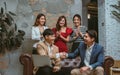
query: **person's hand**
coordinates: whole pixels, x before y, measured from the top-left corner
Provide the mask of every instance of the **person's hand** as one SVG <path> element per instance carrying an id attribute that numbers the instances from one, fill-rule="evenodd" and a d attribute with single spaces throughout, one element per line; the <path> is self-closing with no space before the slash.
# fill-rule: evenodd
<path id="1" fill-rule="evenodd" d="M 56 66 L 53 67 L 53 72 L 56 72 L 60 70 L 60 67 Z"/>
<path id="2" fill-rule="evenodd" d="M 77 29 L 75 32 L 76 39 L 79 35 L 79 33 Z"/>
<path id="3" fill-rule="evenodd" d="M 81 36 L 82 38 L 82 33 L 80 29 L 80 27 L 77 28 L 78 36 Z"/>
<path id="4" fill-rule="evenodd" d="M 67 53 L 65 52 L 60 52 L 60 58 L 65 59 L 67 55 Z"/>
<path id="5" fill-rule="evenodd" d="M 59 37 L 63 39 L 64 39 L 63 35 L 59 34 Z"/>
<path id="6" fill-rule="evenodd" d="M 60 36 L 60 32 L 57 31 L 56 33 L 56 37 L 59 37 Z"/>
<path id="7" fill-rule="evenodd" d="M 49 53 L 49 57 L 52 58 L 54 58 L 54 55 L 51 53 Z"/>
<path id="8" fill-rule="evenodd" d="M 79 32 L 79 36 L 83 37 L 81 36 L 83 35 L 82 32 Z"/>
<path id="9" fill-rule="evenodd" d="M 86 71 L 90 69 L 88 66 L 83 66 L 85 67 L 81 67 L 80 70 L 81 73 Z"/>
<path id="10" fill-rule="evenodd" d="M 37 72 L 39 68 L 38 67 L 34 67 L 33 70 L 33 74 L 37 74 L 35 73 Z"/>

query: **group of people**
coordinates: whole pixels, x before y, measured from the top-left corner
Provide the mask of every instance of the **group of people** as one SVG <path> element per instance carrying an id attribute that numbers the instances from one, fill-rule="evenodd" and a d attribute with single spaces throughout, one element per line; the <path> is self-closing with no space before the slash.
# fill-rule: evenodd
<path id="1" fill-rule="evenodd" d="M 53 67 L 47 66 L 40 66 L 36 71 L 35 75 L 41 75 L 39 74 L 46 75 L 57 75 L 55 74 L 61 75 L 65 75 L 69 74 L 74 75 L 88 75 L 92 74 L 93 71 L 95 71 L 96 75 L 104 75 L 104 70 L 102 67 L 104 60 L 104 51 L 103 47 L 98 44 L 95 42 L 97 37 L 97 35 L 96 31 L 92 30 L 86 30 L 86 28 L 82 27 L 81 24 L 81 18 L 79 14 L 75 14 L 73 17 L 74 29 L 67 27 L 67 21 L 65 16 L 60 16 L 58 19 L 57 24 L 56 22 L 56 27 L 51 29 L 47 27 L 46 22 L 46 18 L 44 14 L 38 14 L 38 15 L 32 28 L 32 39 L 38 42 L 33 45 L 33 54 L 45 55 L 50 57 L 51 58 L 51 62 Z M 78 57 L 76 56 L 80 56 L 81 60 L 80 66 L 78 68 L 66 70 L 68 71 L 67 73 L 63 72 L 61 72 L 61 59 L 69 58 L 73 59 L 72 58 Z M 66 43 L 68 42 L 72 42 L 73 43 L 72 48 L 70 53 L 69 51 Z"/>

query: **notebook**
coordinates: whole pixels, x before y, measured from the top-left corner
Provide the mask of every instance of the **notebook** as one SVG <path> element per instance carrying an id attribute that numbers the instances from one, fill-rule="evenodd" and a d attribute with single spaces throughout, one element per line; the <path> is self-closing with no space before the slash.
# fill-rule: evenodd
<path id="1" fill-rule="evenodd" d="M 32 55 L 33 61 L 34 66 L 38 66 L 42 67 L 43 66 L 47 66 L 45 65 L 52 67 L 50 58 L 48 57 L 50 56 L 46 56 L 36 55 Z"/>

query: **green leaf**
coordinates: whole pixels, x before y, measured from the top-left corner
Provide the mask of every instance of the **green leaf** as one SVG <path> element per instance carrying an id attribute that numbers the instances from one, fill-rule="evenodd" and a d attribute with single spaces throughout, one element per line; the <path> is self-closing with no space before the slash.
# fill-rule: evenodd
<path id="1" fill-rule="evenodd" d="M 11 15 L 16 16 L 16 14 L 10 11 L 9 12 Z"/>
<path id="2" fill-rule="evenodd" d="M 15 22 L 15 32 L 17 30 L 17 26 Z"/>
<path id="3" fill-rule="evenodd" d="M 14 30 L 11 30 L 8 35 L 9 37 L 13 37 L 14 35 Z"/>
<path id="4" fill-rule="evenodd" d="M 7 11 L 6 1 L 5 3 L 4 1 L 5 9 Z"/>
<path id="5" fill-rule="evenodd" d="M 2 30 L 0 31 L 3 32 L 7 33 L 7 29 L 6 29 L 5 25 L 1 25 Z"/>
<path id="6" fill-rule="evenodd" d="M 12 23 L 10 19 L 9 18 L 5 18 L 5 22 L 10 26 L 12 25 Z"/>
<path id="7" fill-rule="evenodd" d="M 6 12 L 7 19 L 6 17 L 5 21 L 9 26 L 11 26 L 14 21 L 12 17 L 7 13 Z"/>
<path id="8" fill-rule="evenodd" d="M 120 6 L 114 5 L 110 5 L 113 7 L 119 10 L 120 12 Z"/>
<path id="9" fill-rule="evenodd" d="M 112 11 L 112 14 L 116 16 L 116 17 L 120 19 L 120 13 L 119 13 L 116 11 Z"/>
<path id="10" fill-rule="evenodd" d="M 1 8 L 1 14 L 5 13 L 4 12 L 4 10 L 2 6 Z"/>

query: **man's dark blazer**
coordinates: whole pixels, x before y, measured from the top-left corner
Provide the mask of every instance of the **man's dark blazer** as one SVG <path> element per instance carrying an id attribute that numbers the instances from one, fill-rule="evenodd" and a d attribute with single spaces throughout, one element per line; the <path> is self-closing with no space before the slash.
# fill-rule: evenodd
<path id="1" fill-rule="evenodd" d="M 91 51 L 92 54 L 91 55 L 89 64 L 91 65 L 93 69 L 97 67 L 98 66 L 102 66 L 104 61 L 104 56 L 105 58 L 104 54 L 104 50 L 103 47 L 96 43 L 95 43 L 92 49 L 92 53 Z M 85 56 L 87 45 L 83 42 L 81 42 L 78 48 L 72 53 L 68 53 L 68 58 L 74 58 L 78 56 L 80 56 L 81 60 L 80 67 L 85 66 L 84 62 Z"/>

